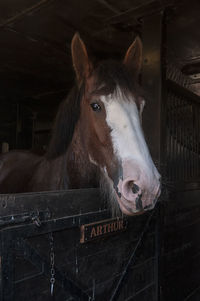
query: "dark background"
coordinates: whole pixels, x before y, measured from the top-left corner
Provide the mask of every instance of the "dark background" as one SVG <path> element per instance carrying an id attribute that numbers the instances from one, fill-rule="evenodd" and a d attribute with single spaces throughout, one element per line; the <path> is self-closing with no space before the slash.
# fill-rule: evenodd
<path id="1" fill-rule="evenodd" d="M 25 149 L 45 149 L 48 143 L 53 120 L 60 102 L 67 94 L 74 82 L 74 74 L 72 68 L 70 48 L 71 39 L 77 30 L 88 47 L 89 53 L 94 61 L 109 58 L 122 58 L 127 48 L 138 33 L 142 39 L 143 18 L 165 7 L 169 9 L 167 24 L 167 60 L 171 62 L 191 78 L 191 89 L 200 95 L 200 20 L 199 16 L 200 4 L 198 0 L 187 1 L 173 0 L 163 0 L 159 1 L 149 0 L 83 0 L 28 0 L 0 0 L 0 7 L 0 134 L 0 143 L 8 142 L 10 149 L 18 148 Z"/>

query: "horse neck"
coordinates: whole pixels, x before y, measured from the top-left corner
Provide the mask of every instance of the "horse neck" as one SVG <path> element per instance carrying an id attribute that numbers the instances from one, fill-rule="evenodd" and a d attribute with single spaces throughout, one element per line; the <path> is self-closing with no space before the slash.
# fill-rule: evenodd
<path id="1" fill-rule="evenodd" d="M 75 130 L 71 144 L 68 149 L 66 156 L 66 161 L 68 180 L 68 187 L 71 188 L 83 188 L 98 187 L 99 185 L 99 170 L 95 165 L 90 162 L 87 149 L 82 136 L 80 132 L 80 128 L 78 125 Z"/>

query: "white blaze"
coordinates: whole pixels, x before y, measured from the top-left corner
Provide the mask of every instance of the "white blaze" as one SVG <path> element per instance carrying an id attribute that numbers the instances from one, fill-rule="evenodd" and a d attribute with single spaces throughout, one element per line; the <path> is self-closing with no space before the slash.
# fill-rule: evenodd
<path id="1" fill-rule="evenodd" d="M 158 173 L 151 158 L 148 148 L 146 144 L 141 126 L 140 118 L 137 106 L 134 99 L 127 99 L 127 96 L 121 93 L 119 87 L 116 92 L 111 95 L 105 96 L 101 96 L 101 99 L 104 104 L 106 112 L 106 121 L 111 130 L 111 137 L 113 144 L 114 151 L 117 156 L 121 161 L 128 160 L 135 161 L 145 171 L 148 178 L 153 176 L 159 177 Z"/>

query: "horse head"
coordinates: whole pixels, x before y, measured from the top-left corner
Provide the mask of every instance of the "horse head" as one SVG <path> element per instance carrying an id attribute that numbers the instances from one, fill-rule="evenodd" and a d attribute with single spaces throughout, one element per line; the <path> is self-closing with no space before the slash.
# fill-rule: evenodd
<path id="1" fill-rule="evenodd" d="M 80 111 L 79 126 L 82 132 L 84 148 L 88 155 L 89 161 L 100 169 L 112 188 L 122 212 L 128 215 L 133 215 L 153 208 L 160 194 L 160 176 L 151 158 L 144 136 L 141 123 L 143 110 L 145 102 L 142 92 L 137 83 L 137 79 L 140 72 L 142 61 L 142 45 L 141 40 L 137 37 L 128 49 L 122 62 L 105 61 L 94 67 L 89 59 L 85 45 L 78 34 L 74 34 L 71 46 L 73 64 L 79 88 L 83 87 L 84 91 L 80 106 Z"/>

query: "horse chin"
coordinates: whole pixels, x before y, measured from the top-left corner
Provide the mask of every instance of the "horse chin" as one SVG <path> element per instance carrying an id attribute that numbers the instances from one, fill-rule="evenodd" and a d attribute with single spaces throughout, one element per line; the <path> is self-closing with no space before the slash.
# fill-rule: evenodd
<path id="1" fill-rule="evenodd" d="M 120 198 L 116 193 L 117 197 L 117 200 L 120 208 L 123 214 L 130 216 L 140 215 L 144 213 L 146 211 L 142 210 L 138 210 L 136 209 L 132 206 L 131 205 L 130 201 L 129 201 L 122 196 Z"/>

